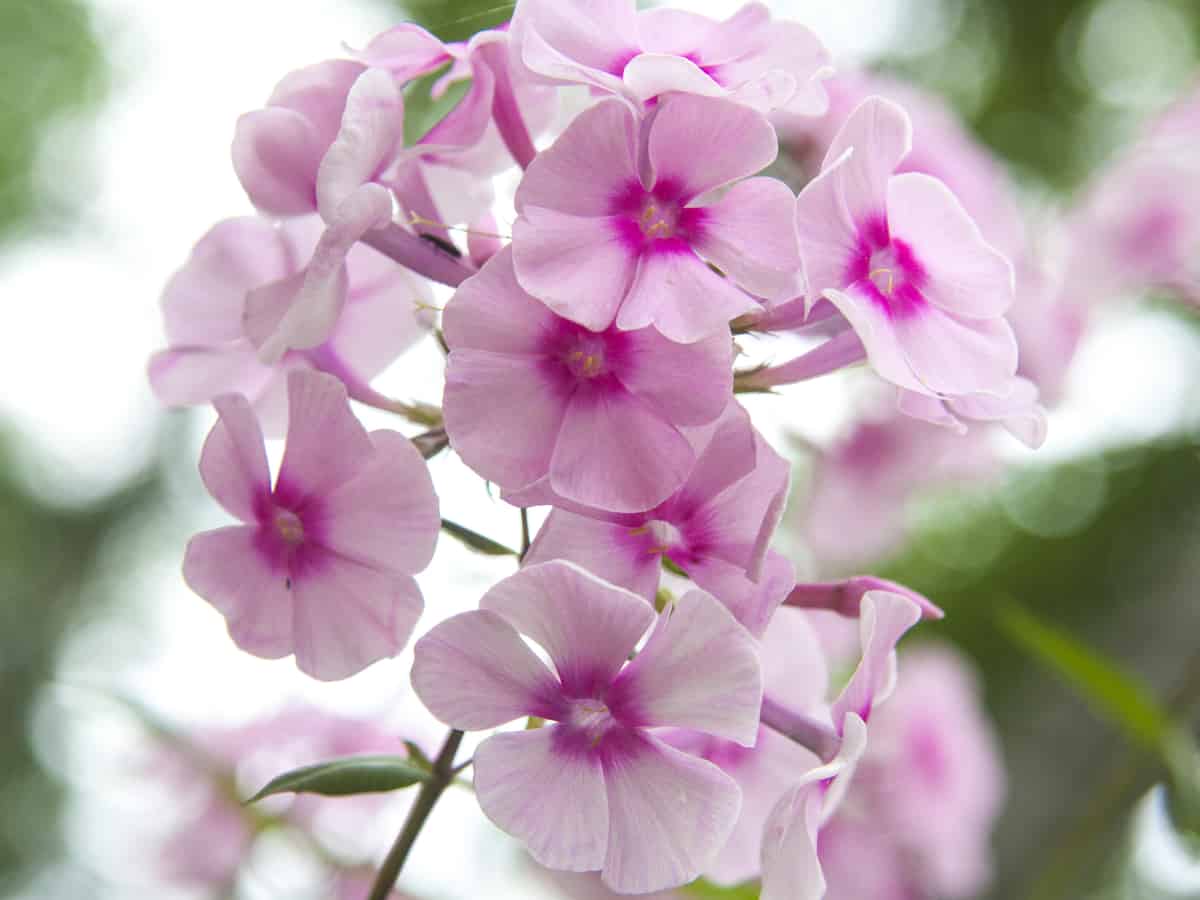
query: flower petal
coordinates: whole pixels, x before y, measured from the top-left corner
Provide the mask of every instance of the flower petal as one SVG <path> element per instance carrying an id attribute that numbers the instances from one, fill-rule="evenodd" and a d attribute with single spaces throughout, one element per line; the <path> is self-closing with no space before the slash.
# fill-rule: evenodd
<path id="1" fill-rule="evenodd" d="M 912 144 L 912 125 L 907 113 L 897 104 L 878 96 L 872 96 L 864 100 L 851 113 L 831 143 L 821 169 L 829 169 L 849 151 L 849 156 L 837 166 L 835 180 L 850 224 L 860 228 L 872 219 L 886 221 L 888 183 L 899 164 L 910 152 Z"/>
<path id="2" fill-rule="evenodd" d="M 608 522 L 584 516 L 562 508 L 556 508 L 550 512 L 524 558 L 524 564 L 529 565 L 556 559 L 564 559 L 579 565 L 596 576 L 633 592 L 649 601 L 653 600 L 658 586 L 661 568 L 660 556 L 646 552 L 639 536 L 630 534 L 636 529 L 628 525 Z"/>
<path id="3" fill-rule="evenodd" d="M 924 393 L 930 391 L 915 375 L 905 353 L 896 327 L 886 308 L 860 285 L 856 284 L 845 290 L 826 290 L 824 296 L 842 313 L 862 342 L 872 368 L 884 379 L 908 390 Z M 927 312 L 928 308 L 913 313 L 912 318 L 917 318 Z"/>
<path id="4" fill-rule="evenodd" d="M 548 727 L 494 735 L 480 745 L 473 756 L 474 782 L 480 808 L 498 827 L 522 841 L 538 864 L 557 870 L 576 871 L 598 870 L 604 863 L 609 828 L 607 799 L 598 755 L 579 753 L 569 748 L 558 746 L 559 726 Z"/>
<path id="5" fill-rule="evenodd" d="M 852 713 L 868 722 L 873 707 L 885 701 L 894 688 L 896 675 L 895 646 L 905 632 L 921 619 L 921 609 L 914 601 L 900 594 L 882 591 L 868 591 L 863 597 L 860 620 L 861 659 L 849 681 L 833 704 L 832 711 L 835 727 L 842 729 L 844 717 Z"/>
<path id="6" fill-rule="evenodd" d="M 649 404 L 666 420 L 681 426 L 703 425 L 713 421 L 725 410 L 732 392 L 733 345 L 727 334 L 717 333 L 689 344 L 681 344 L 664 338 L 656 329 L 648 328 L 626 333 L 622 347 L 623 365 L 617 377 L 630 392 Z"/>
<path id="7" fill-rule="evenodd" d="M 464 282 L 447 305 L 442 319 L 446 341 L 452 352 L 462 349 L 483 350 L 509 354 L 539 354 L 543 347 L 543 333 L 555 324 L 556 317 L 546 306 L 529 295 L 518 283 L 514 270 L 512 249 L 503 249 L 476 274 Z"/>
<path id="8" fill-rule="evenodd" d="M 281 107 L 268 107 L 243 114 L 237 121 L 233 146 L 233 165 L 244 190 L 255 207 L 270 215 L 285 216 L 302 215 L 316 210 L 316 173 L 326 147 L 314 126 L 298 111 Z"/>
<path id="9" fill-rule="evenodd" d="M 983 391 L 992 392 L 1009 383 L 1017 369 L 1018 347 L 1011 327 L 1004 318 L 965 320 L 929 304 L 909 314 L 890 320 L 897 339 L 914 375 L 928 391 L 944 394 L 960 395 Z"/>
<path id="10" fill-rule="evenodd" d="M 762 635 L 778 608 L 795 584 L 795 574 L 791 563 L 779 554 L 768 553 L 757 581 L 751 580 L 743 568 L 716 557 L 705 557 L 687 566 L 687 573 L 697 586 L 710 593 L 723 604 L 750 633 L 756 636 Z"/>
<path id="11" fill-rule="evenodd" d="M 618 720 L 641 727 L 676 726 L 702 731 L 752 747 L 757 734 L 762 693 L 762 678 L 756 641 L 717 600 L 703 591 L 693 589 L 660 615 L 656 628 L 640 654 L 620 673 L 609 694 L 609 705 Z"/>
<path id="12" fill-rule="evenodd" d="M 227 394 L 213 400 L 219 418 L 206 439 L 200 458 L 199 469 L 203 481 L 210 494 L 233 516 L 244 522 L 256 522 L 260 502 L 270 495 L 269 471 L 261 428 L 247 399 L 243 395 Z"/>
<path id="13" fill-rule="evenodd" d="M 842 290 L 848 287 L 847 274 L 858 252 L 858 231 L 843 203 L 841 192 L 841 170 L 849 163 L 848 156 L 834 161 L 803 188 L 797 198 L 795 208 L 796 226 L 804 277 L 806 281 L 809 310 L 830 290 Z"/>

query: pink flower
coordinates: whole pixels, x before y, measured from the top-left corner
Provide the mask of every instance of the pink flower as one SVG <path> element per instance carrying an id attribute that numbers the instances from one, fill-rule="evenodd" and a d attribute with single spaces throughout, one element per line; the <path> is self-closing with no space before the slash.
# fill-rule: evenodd
<path id="1" fill-rule="evenodd" d="M 723 23 L 677 9 L 655 9 L 638 12 L 634 0 L 604 0 L 600 3 L 557 0 L 519 0 L 512 19 L 514 53 L 531 73 L 553 83 L 581 83 L 640 105 L 665 94 L 684 93 L 728 98 L 762 111 L 785 109 L 801 115 L 820 115 L 827 103 L 820 82 L 831 73 L 827 52 L 808 28 L 792 22 L 773 22 L 764 3 L 749 3 Z"/>
<path id="2" fill-rule="evenodd" d="M 515 197 L 520 216 L 514 228 L 513 257 L 519 284 L 559 314 L 598 332 L 614 324 L 622 331 L 654 326 L 671 340 L 690 343 L 724 329 L 731 319 L 759 308 L 752 296 L 778 300 L 798 294 L 799 261 L 791 215 L 793 201 L 788 187 L 771 178 L 748 178 L 774 160 L 778 147 L 773 129 L 762 115 L 725 100 L 679 94 L 662 103 L 644 126 L 618 101 L 603 102 L 579 115 L 557 141 L 530 165 Z M 733 184 L 716 203 L 698 205 L 703 195 Z M 639 127 L 645 127 L 644 141 L 639 141 Z"/>
<path id="3" fill-rule="evenodd" d="M 535 859 L 550 868 L 577 871 L 600 870 L 605 884 L 621 893 L 644 893 L 680 885 L 698 876 L 725 842 L 741 802 L 737 786 L 714 765 L 672 748 L 651 732 L 661 726 L 690 728 L 750 746 L 755 741 L 762 684 L 755 642 L 712 597 L 693 590 L 659 616 L 653 633 L 632 662 L 626 662 L 655 618 L 653 608 L 638 596 L 602 581 L 567 562 L 556 561 L 524 569 L 493 587 L 481 600 L 481 608 L 443 621 L 417 643 L 412 678 L 416 693 L 438 718 L 460 730 L 489 729 L 526 715 L 556 723 L 542 728 L 496 734 L 482 743 L 474 756 L 475 787 L 482 810 L 500 827 L 524 842 Z M 553 674 L 523 642 L 521 634 L 537 642 L 553 661 Z"/>
<path id="4" fill-rule="evenodd" d="M 695 452 L 680 428 L 713 422 L 725 408 L 731 392 L 731 344 L 726 333 L 685 345 L 672 343 L 650 327 L 626 332 L 611 328 L 592 331 L 556 314 L 522 290 L 514 277 L 511 251 L 504 249 L 460 288 L 444 312 L 444 331 L 450 350 L 443 413 L 452 445 L 475 471 L 507 490 L 518 490 L 546 477 L 555 492 L 577 503 L 623 513 L 648 509 L 663 501 L 683 482 L 695 462 Z"/>
<path id="5" fill-rule="evenodd" d="M 752 634 L 761 635 L 776 608 L 795 584 L 792 566 L 785 558 L 767 549 L 786 500 L 790 467 L 756 432 L 744 410 L 733 401 L 700 451 L 693 471 L 677 492 L 649 511 L 635 514 L 612 514 L 579 508 L 545 492 L 544 485 L 505 498 L 522 506 L 549 502 L 559 507 L 551 512 L 525 558 L 532 563 L 558 558 L 576 562 L 595 574 L 653 601 L 657 589 L 664 558 L 680 568 L 700 587 L 718 598 Z"/>
<path id="6" fill-rule="evenodd" d="M 979 230 L 949 190 L 939 180 L 920 173 L 893 174 L 911 147 L 911 126 L 904 110 L 881 98 L 869 98 L 852 113 L 828 151 L 821 174 L 802 190 L 796 205 L 802 258 L 809 285 L 809 303 L 824 295 L 844 315 L 864 345 L 869 362 L 882 377 L 903 388 L 932 397 L 1007 393 L 1017 365 L 1017 347 L 1011 328 L 1002 316 L 1013 300 L 1013 274 L 1009 261 L 984 241 Z"/>
<path id="7" fill-rule="evenodd" d="M 154 355 L 149 366 L 150 383 L 161 402 L 174 406 L 208 403 L 221 394 L 236 392 L 249 398 L 269 432 L 282 431 L 286 399 L 286 373 L 296 367 L 311 367 L 334 374 L 348 384 L 352 396 L 371 402 L 369 381 L 430 330 L 429 316 L 422 308 L 432 300 L 426 284 L 367 247 L 351 249 L 346 262 L 346 303 L 328 340 L 309 350 L 289 352 L 275 365 L 265 365 L 257 358 L 253 323 L 246 320 L 247 298 L 263 293 L 292 297 L 321 229 L 315 216 L 274 225 L 260 218 L 247 217 L 221 221 L 198 242 L 189 259 L 168 284 L 161 301 L 169 348 Z"/>
<path id="8" fill-rule="evenodd" d="M 367 432 L 349 410 L 344 386 L 330 375 L 298 370 L 288 378 L 289 417 L 286 449 L 275 487 L 271 488 L 261 430 L 245 398 L 228 394 L 214 401 L 220 416 L 201 452 L 200 473 L 211 495 L 243 524 L 198 534 L 188 543 L 183 575 L 190 586 L 225 615 L 232 639 L 245 651 L 267 659 L 295 653 L 298 668 L 321 680 L 345 679 L 376 660 L 397 654 L 409 638 L 423 605 L 419 587 L 411 576 L 430 562 L 440 525 L 437 500 L 424 461 L 406 438 L 392 431 Z"/>

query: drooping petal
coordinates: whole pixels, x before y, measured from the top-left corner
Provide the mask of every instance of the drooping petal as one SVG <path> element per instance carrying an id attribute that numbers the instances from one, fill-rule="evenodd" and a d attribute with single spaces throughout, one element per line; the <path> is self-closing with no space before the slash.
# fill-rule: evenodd
<path id="1" fill-rule="evenodd" d="M 756 174 L 776 159 L 778 144 L 774 129 L 763 115 L 732 101 L 688 94 L 677 94 L 663 99 L 650 127 L 647 149 L 649 163 L 657 185 L 670 185 L 681 197 L 689 200 L 742 178 Z"/>
<path id="2" fill-rule="evenodd" d="M 888 181 L 912 146 L 912 125 L 907 113 L 897 104 L 878 96 L 872 96 L 860 103 L 847 119 L 833 140 L 826 154 L 822 169 L 829 169 L 849 151 L 849 156 L 837 166 L 835 178 L 842 203 L 852 225 L 859 227 L 872 220 L 886 220 Z"/>
<path id="3" fill-rule="evenodd" d="M 649 735 L 628 731 L 620 741 L 606 741 L 602 747 L 605 785 L 608 799 L 609 834 L 602 876 L 604 883 L 619 893 L 643 893 L 675 887 L 693 880 L 708 866 L 733 829 L 740 806 L 740 791 L 734 781 L 713 764 L 678 750 Z"/>
<path id="4" fill-rule="evenodd" d="M 1004 318 L 964 320 L 930 304 L 910 314 L 892 319 L 891 326 L 914 375 L 928 391 L 956 395 L 995 390 L 1009 383 L 1017 369 L 1018 347 L 1011 327 Z M 863 339 L 869 354 L 872 349 Z"/>
<path id="5" fill-rule="evenodd" d="M 370 434 L 374 455 L 358 473 L 323 497 L 314 519 L 306 518 L 305 528 L 319 528 L 313 539 L 344 557 L 384 571 L 412 575 L 424 569 L 432 559 L 440 528 L 439 504 L 425 461 L 407 438 L 395 432 L 379 430 Z"/>
<path id="6" fill-rule="evenodd" d="M 523 215 L 529 207 L 540 207 L 571 215 L 588 217 L 605 216 L 614 212 L 614 204 L 628 185 L 638 182 L 636 121 L 625 103 L 614 100 L 602 102 L 581 113 L 551 146 L 539 154 L 528 167 L 515 196 L 515 207 Z"/>
<path id="7" fill-rule="evenodd" d="M 449 59 L 448 48 L 436 37 L 420 26 L 410 23 L 404 23 L 387 30 L 374 37 L 365 48 L 355 55 L 366 64 L 386 70 L 401 84 L 436 70 Z"/>
<path id="8" fill-rule="evenodd" d="M 751 747 L 757 734 L 762 692 L 762 678 L 757 645 L 753 638 L 714 597 L 700 590 L 692 590 L 661 614 L 655 629 L 643 650 L 618 676 L 609 695 L 610 708 L 619 720 L 642 727 L 673 726 L 703 731 Z"/>
<path id="9" fill-rule="evenodd" d="M 384 571 L 346 559 L 334 553 L 315 548 L 307 553 L 307 564 L 292 575 L 294 649 L 297 666 L 312 677 L 328 681 L 347 678 L 374 662 L 397 655 L 403 648 L 411 635 L 423 608 L 423 599 L 417 583 L 409 576 Z"/>
<path id="10" fill-rule="evenodd" d="M 521 633 L 533 639 L 548 652 L 568 696 L 591 696 L 607 687 L 655 618 L 653 608 L 643 598 L 602 580 L 570 562 L 555 560 L 535 565 L 527 565 L 489 590 L 480 601 L 480 608 L 502 616 Z"/>
<path id="11" fill-rule="evenodd" d="M 524 0 L 514 14 L 512 33 L 523 63 L 535 72 L 555 78 L 563 77 L 557 66 L 550 68 L 540 45 L 553 50 L 557 58 L 571 63 L 574 67 L 609 72 L 618 61 L 628 57 L 630 48 L 636 46 L 638 28 L 636 6 L 633 0 L 590 0 L 582 4 L 563 5 L 559 0 Z M 530 31 L 540 39 L 539 45 L 530 40 Z"/>
<path id="12" fill-rule="evenodd" d="M 525 715 L 555 718 L 560 705 L 561 688 L 547 668 L 532 652 L 507 620 L 490 611 L 476 610 L 459 614 L 441 622 L 415 644 L 412 674 L 413 688 L 424 704 L 437 718 L 454 728 L 476 730 L 491 728 Z"/>
<path id="13" fill-rule="evenodd" d="M 662 250 L 653 249 L 641 255 L 635 278 L 617 315 L 616 324 L 622 330 L 637 330 L 652 325 L 670 340 L 682 343 L 692 343 L 726 330 L 729 322 L 741 315 L 758 309 L 758 304 L 731 281 L 718 275 L 685 244 Z"/>
<path id="14" fill-rule="evenodd" d="M 189 541 L 183 564 L 183 577 L 190 588 L 210 603 L 225 617 L 231 638 L 243 650 L 256 656 L 271 659 L 284 657 L 293 651 L 292 602 L 286 566 L 279 560 L 263 552 L 258 540 L 259 528 L 252 526 L 235 526 L 197 534 Z"/>
<path id="15" fill-rule="evenodd" d="M 544 304 L 534 299 L 518 284 L 513 267 L 513 255 L 510 248 L 499 252 L 475 275 L 463 282 L 447 305 L 443 315 L 444 334 L 451 351 L 462 349 L 483 350 L 516 355 L 539 354 L 543 348 L 543 333 L 554 325 L 555 316 Z"/>
<path id="16" fill-rule="evenodd" d="M 583 384 L 570 398 L 550 463 L 550 484 L 555 492 L 575 502 L 613 512 L 642 512 L 659 504 L 678 488 L 696 458 L 688 441 L 675 427 L 661 418 L 650 407 L 618 385 L 593 387 Z M 527 394 L 521 402 L 529 403 Z"/>
<path id="17" fill-rule="evenodd" d="M 609 327 L 637 272 L 639 252 L 629 246 L 622 230 L 623 218 L 618 216 L 576 216 L 530 205 L 514 225 L 513 258 L 517 280 L 523 289 L 546 304 L 553 311 L 594 331 L 603 331 Z"/>
<path id="18" fill-rule="evenodd" d="M 757 581 L 751 580 L 744 569 L 717 557 L 705 557 L 687 565 L 687 573 L 699 587 L 716 597 L 751 634 L 760 636 L 795 583 L 795 574 L 791 562 L 777 553 L 768 553 Z"/>
<path id="19" fill-rule="evenodd" d="M 366 430 L 350 410 L 345 387 L 335 377 L 313 371 L 301 370 L 290 373 L 288 379 L 288 431 L 285 451 L 276 484 L 276 496 L 290 508 L 295 509 L 310 499 L 324 495 L 353 478 L 368 462 L 375 452 Z"/>
<path id="20" fill-rule="evenodd" d="M 1010 261 L 985 241 L 979 228 L 946 185 L 932 176 L 913 172 L 893 176 L 887 187 L 887 214 L 891 235 L 914 248 L 929 279 L 921 291 L 931 302 L 948 312 L 968 319 L 991 318 L 1002 316 L 1014 300 L 1014 274 Z"/>
<path id="21" fill-rule="evenodd" d="M 623 80 L 635 97 L 644 102 L 664 94 L 675 92 L 698 96 L 719 97 L 727 96 L 729 92 L 715 81 L 694 62 L 682 56 L 666 53 L 646 52 L 634 57 L 625 68 Z"/>
<path id="22" fill-rule="evenodd" d="M 237 122 L 233 147 L 233 166 L 243 187 L 254 206 L 267 214 L 285 216 L 302 215 L 316 210 L 316 173 L 326 148 L 312 124 L 298 111 L 279 107 L 269 107 L 241 115 Z"/>
<path id="23" fill-rule="evenodd" d="M 557 559 L 565 559 L 577 564 L 598 577 L 633 592 L 651 602 L 657 590 L 661 568 L 660 556 L 646 551 L 644 536 L 632 533 L 641 529 L 630 525 L 603 521 L 557 507 L 549 515 L 539 530 L 524 559 L 526 565 Z"/>
<path id="24" fill-rule="evenodd" d="M 852 713 L 867 722 L 873 708 L 887 699 L 895 685 L 896 671 L 895 647 L 903 634 L 921 619 L 921 609 L 914 601 L 902 595 L 885 591 L 872 591 L 863 596 L 860 621 L 861 659 L 851 678 L 833 704 L 832 711 L 835 727 L 842 728 L 843 718 Z"/>
<path id="25" fill-rule="evenodd" d="M 771 301 L 783 301 L 799 295 L 802 291 L 798 242 L 795 230 L 795 198 L 786 184 L 771 178 L 752 178 L 732 186 L 716 204 L 705 207 L 704 225 L 694 246 L 704 256 L 719 267 L 737 284 L 754 295 Z"/>
<path id="26" fill-rule="evenodd" d="M 233 516 L 244 522 L 256 522 L 261 501 L 270 495 L 269 471 L 261 428 L 247 399 L 242 395 L 230 394 L 221 396 L 213 401 L 219 418 L 206 440 L 200 457 L 199 470 L 203 481 L 210 494 Z"/>
<path id="27" fill-rule="evenodd" d="M 719 333 L 689 344 L 682 344 L 666 339 L 655 328 L 627 332 L 622 348 L 623 361 L 617 377 L 629 391 L 648 403 L 666 420 L 678 425 L 689 426 L 702 425 L 713 421 L 725 410 L 732 392 L 732 369 L 733 347 L 728 335 Z"/>
<path id="28" fill-rule="evenodd" d="M 575 752 L 574 748 L 559 745 L 559 725 L 540 728 L 494 735 L 479 746 L 473 757 L 474 783 L 481 810 L 501 829 L 522 841 L 536 861 L 550 869 L 572 871 L 600 870 L 604 862 L 609 830 L 608 803 L 598 755 Z"/>

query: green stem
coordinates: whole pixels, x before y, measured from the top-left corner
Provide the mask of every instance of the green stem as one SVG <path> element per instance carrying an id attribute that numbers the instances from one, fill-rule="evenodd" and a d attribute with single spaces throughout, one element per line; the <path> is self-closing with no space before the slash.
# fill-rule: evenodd
<path id="1" fill-rule="evenodd" d="M 520 559 L 523 560 L 529 549 L 531 541 L 530 538 L 530 531 L 527 510 L 525 507 L 520 507 L 521 536 L 521 542 Z"/>
<path id="2" fill-rule="evenodd" d="M 367 900 L 386 900 L 393 888 L 410 851 L 425 823 L 444 790 L 454 779 L 454 759 L 463 737 L 463 732 L 453 729 L 447 736 L 434 762 L 430 779 L 424 782 L 399 834 L 383 863 L 370 892 Z"/>

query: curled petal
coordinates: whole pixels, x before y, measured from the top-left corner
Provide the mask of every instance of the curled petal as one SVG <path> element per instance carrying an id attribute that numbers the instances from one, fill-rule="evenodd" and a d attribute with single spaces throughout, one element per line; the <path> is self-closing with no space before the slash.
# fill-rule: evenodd
<path id="1" fill-rule="evenodd" d="M 229 512 L 244 523 L 256 522 L 259 511 L 258 505 L 270 492 L 269 472 L 262 431 L 246 397 L 231 394 L 219 397 L 213 402 L 218 414 L 218 421 L 205 441 L 199 464 L 200 475 L 211 495 Z"/>
<path id="2" fill-rule="evenodd" d="M 921 609 L 913 600 L 900 594 L 880 590 L 867 592 L 862 599 L 860 622 L 861 659 L 849 681 L 833 704 L 832 710 L 835 727 L 841 728 L 844 717 L 853 714 L 865 721 L 869 720 L 873 708 L 887 699 L 895 686 L 896 672 L 895 648 L 902 635 L 921 619 Z"/>

